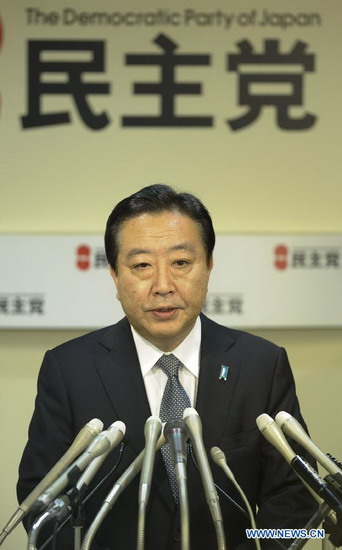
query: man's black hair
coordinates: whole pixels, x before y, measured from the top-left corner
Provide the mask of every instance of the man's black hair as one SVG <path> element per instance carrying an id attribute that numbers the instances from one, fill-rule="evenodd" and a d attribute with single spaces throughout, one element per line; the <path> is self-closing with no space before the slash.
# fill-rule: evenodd
<path id="1" fill-rule="evenodd" d="M 108 262 L 113 269 L 117 272 L 117 261 L 119 249 L 119 232 L 122 223 L 128 219 L 136 217 L 145 213 L 158 214 L 169 211 L 176 212 L 186 215 L 195 221 L 199 227 L 202 240 L 206 251 L 207 262 L 209 266 L 215 243 L 215 235 L 210 214 L 201 201 L 192 194 L 183 192 L 177 192 L 170 186 L 163 184 L 155 184 L 143 188 L 137 192 L 119 202 L 114 208 L 107 221 L 105 236 L 105 249 Z"/>

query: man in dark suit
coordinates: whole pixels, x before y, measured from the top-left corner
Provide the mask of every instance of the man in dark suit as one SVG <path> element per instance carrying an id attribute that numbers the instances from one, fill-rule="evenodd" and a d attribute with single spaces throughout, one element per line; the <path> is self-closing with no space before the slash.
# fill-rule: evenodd
<path id="1" fill-rule="evenodd" d="M 158 414 L 168 376 L 156 364 L 160 357 L 171 352 L 180 361 L 179 380 L 202 419 L 204 443 L 207 449 L 218 444 L 226 454 L 228 462 L 254 509 L 258 508 L 257 522 L 260 527 L 303 527 L 316 508 L 312 498 L 278 453 L 263 438 L 255 424 L 256 417 L 265 411 L 273 417 L 279 410 L 286 410 L 302 422 L 291 370 L 284 350 L 260 338 L 218 325 L 201 314 L 213 261 L 212 256 L 215 237 L 209 213 L 198 199 L 186 193 L 177 193 L 168 186 L 154 184 L 119 202 L 108 219 L 105 238 L 106 252 L 117 293 L 126 317 L 115 325 L 83 336 L 47 352 L 40 372 L 35 411 L 30 426 L 29 439 L 21 462 L 17 496 L 21 502 L 70 445 L 78 431 L 90 418 L 99 417 L 107 426 L 119 419 L 127 425 L 127 437 L 122 459 L 113 476 L 86 505 L 86 524 L 90 523 L 113 483 L 144 447 L 144 423 L 151 414 Z M 180 549 L 179 515 L 160 452 L 156 459 L 152 489 L 146 517 L 146 550 Z M 96 543 L 101 548 L 133 550 L 136 546 L 137 500 L 139 479 L 135 479 L 119 499 L 98 532 Z M 191 546 L 194 550 L 210 550 L 216 548 L 216 537 L 198 471 L 193 461 L 189 459 L 188 478 L 190 512 Z M 226 497 L 220 497 L 228 548 L 249 547 L 244 533 L 250 522 Z M 213 464 L 213 473 L 217 484 L 242 506 L 241 499 L 219 468 Z M 116 449 L 107 459 L 94 484 L 99 481 L 118 459 Z M 61 549 L 73 548 L 71 532 L 66 529 L 57 547 Z M 222 365 L 226 370 L 227 376 L 221 377 Z"/>

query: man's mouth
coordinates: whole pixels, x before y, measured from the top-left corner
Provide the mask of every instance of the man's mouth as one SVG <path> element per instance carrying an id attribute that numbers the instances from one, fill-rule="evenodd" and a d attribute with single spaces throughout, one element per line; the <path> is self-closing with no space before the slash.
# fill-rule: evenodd
<path id="1" fill-rule="evenodd" d="M 159 318 L 169 319 L 175 315 L 179 309 L 179 308 L 168 306 L 170 307 L 161 307 L 152 309 L 151 311 L 153 315 Z"/>
<path id="2" fill-rule="evenodd" d="M 171 307 L 164 307 L 156 308 L 152 311 L 158 311 L 162 312 L 167 311 L 171 311 L 175 309 L 178 309 L 173 307 L 169 306 Z"/>

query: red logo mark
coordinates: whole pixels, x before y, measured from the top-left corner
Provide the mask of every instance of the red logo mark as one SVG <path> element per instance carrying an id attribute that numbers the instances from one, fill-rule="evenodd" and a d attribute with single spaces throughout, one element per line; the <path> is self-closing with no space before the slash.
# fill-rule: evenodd
<path id="1" fill-rule="evenodd" d="M 76 254 L 77 258 L 76 263 L 77 267 L 81 270 L 85 270 L 89 269 L 91 264 L 90 260 L 91 250 L 89 246 L 87 245 L 80 245 L 76 250 Z"/>
<path id="2" fill-rule="evenodd" d="M 275 255 L 275 259 L 274 264 L 277 269 L 281 270 L 285 270 L 288 266 L 288 250 L 287 246 L 283 245 L 278 245 L 275 249 L 274 251 Z"/>

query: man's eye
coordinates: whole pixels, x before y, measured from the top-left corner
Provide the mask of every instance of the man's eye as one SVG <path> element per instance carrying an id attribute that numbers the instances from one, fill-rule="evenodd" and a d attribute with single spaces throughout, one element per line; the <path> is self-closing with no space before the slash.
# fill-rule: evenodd
<path id="1" fill-rule="evenodd" d="M 190 263 L 186 260 L 182 259 L 178 260 L 174 263 L 179 267 L 184 267 L 188 265 Z"/>
<path id="2" fill-rule="evenodd" d="M 145 269 L 150 264 L 143 262 L 138 264 L 137 264 L 133 266 L 133 269 L 140 270 Z"/>

